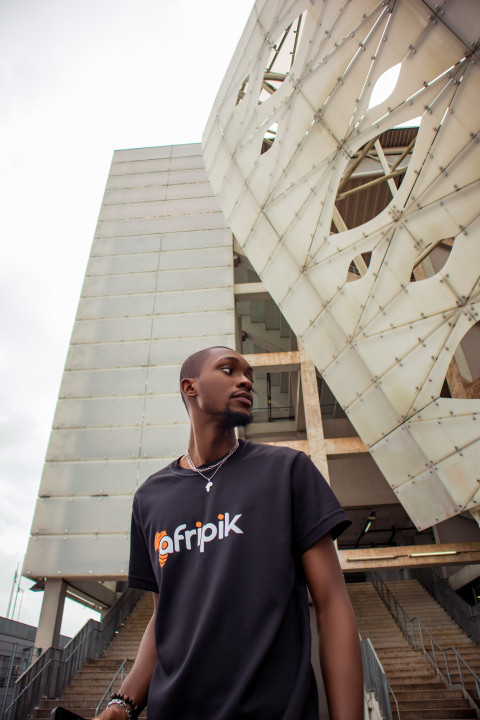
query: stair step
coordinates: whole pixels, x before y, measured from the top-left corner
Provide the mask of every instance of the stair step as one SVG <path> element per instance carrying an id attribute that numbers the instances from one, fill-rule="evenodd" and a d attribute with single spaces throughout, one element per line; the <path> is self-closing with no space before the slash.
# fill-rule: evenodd
<path id="1" fill-rule="evenodd" d="M 447 687 L 422 651 L 413 649 L 407 642 L 390 613 L 370 583 L 348 584 L 347 586 L 362 637 L 370 639 L 381 662 L 399 706 L 402 720 L 448 720 L 477 717 L 460 690 Z M 401 581 L 386 584 L 410 617 L 420 617 L 431 633 L 446 646 L 459 644 L 459 652 L 471 648 L 468 662 L 473 667 L 478 656 L 480 668 L 480 649 L 473 645 L 465 635 L 417 581 Z M 458 677 L 458 671 L 454 673 L 452 660 L 455 654 L 451 651 L 447 653 L 453 678 Z M 391 706 L 395 718 L 395 702 L 392 697 Z M 438 657 L 441 668 L 443 659 L 443 654 Z"/>
<path id="2" fill-rule="evenodd" d="M 131 660 L 126 667 L 127 672 L 131 667 L 146 626 L 151 618 L 153 606 L 151 598 L 148 593 L 141 598 L 132 612 L 119 629 L 99 660 L 87 660 L 60 698 L 54 700 L 44 699 L 33 715 L 33 720 L 49 720 L 51 711 L 54 707 L 61 706 L 74 711 L 88 719 L 94 716 L 96 707 L 126 656 Z M 113 691 L 118 690 L 120 683 L 120 677 L 114 687 Z M 146 711 L 139 717 L 146 718 Z"/>

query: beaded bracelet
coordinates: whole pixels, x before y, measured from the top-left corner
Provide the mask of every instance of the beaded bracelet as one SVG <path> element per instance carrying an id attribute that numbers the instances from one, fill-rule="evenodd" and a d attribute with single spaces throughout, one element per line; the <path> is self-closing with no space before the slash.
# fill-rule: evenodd
<path id="1" fill-rule="evenodd" d="M 128 720 L 137 720 L 139 710 L 137 704 L 132 700 L 130 698 L 119 693 L 113 693 L 110 697 L 110 701 L 108 702 L 107 707 L 113 704 L 118 704 L 124 708 L 127 714 Z"/>

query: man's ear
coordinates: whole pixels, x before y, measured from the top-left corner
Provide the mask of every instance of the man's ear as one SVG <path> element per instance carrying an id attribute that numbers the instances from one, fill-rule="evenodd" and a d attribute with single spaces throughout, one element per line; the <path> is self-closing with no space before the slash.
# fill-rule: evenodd
<path id="1" fill-rule="evenodd" d="M 196 378 L 183 378 L 180 383 L 182 391 L 185 396 L 193 397 L 197 395 L 196 382 Z"/>

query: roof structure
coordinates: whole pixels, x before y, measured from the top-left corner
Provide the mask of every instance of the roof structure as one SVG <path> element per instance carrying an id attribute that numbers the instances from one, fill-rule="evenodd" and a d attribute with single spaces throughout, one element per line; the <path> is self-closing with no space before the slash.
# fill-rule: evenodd
<path id="1" fill-rule="evenodd" d="M 203 137 L 204 162 L 221 208 L 234 234 L 267 289 L 339 401 L 399 499 L 420 530 L 480 504 L 480 404 L 478 386 L 463 364 L 466 336 L 479 331 L 480 294 L 479 145 L 480 101 L 480 6 L 473 0 L 434 2 L 422 0 L 358 1 L 259 0 L 255 5 L 217 97 Z M 447 372 L 457 373 L 457 391 L 443 398 Z M 379 101 L 378 96 L 387 73 L 397 79 Z M 432 261 L 439 247 L 447 250 L 442 267 Z"/>

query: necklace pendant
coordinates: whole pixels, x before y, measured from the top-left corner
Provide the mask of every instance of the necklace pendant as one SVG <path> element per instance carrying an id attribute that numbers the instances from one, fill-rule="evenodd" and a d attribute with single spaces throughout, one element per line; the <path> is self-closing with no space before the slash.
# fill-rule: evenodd
<path id="1" fill-rule="evenodd" d="M 210 492 L 210 490 L 213 485 L 214 484 L 210 481 L 208 481 L 205 487 L 205 488 L 207 492 Z"/>

